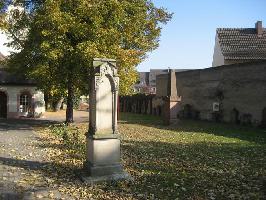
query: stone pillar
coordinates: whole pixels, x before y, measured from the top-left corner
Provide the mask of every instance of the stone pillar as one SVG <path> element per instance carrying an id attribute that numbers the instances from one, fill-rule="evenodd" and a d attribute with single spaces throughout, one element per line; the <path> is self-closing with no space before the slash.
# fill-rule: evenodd
<path id="1" fill-rule="evenodd" d="M 118 94 L 119 80 L 115 60 L 107 59 L 94 59 L 93 63 L 94 71 L 94 75 L 91 82 L 89 104 L 89 130 L 87 136 L 87 144 L 86 161 L 83 165 L 88 173 L 89 177 L 84 178 L 85 181 L 91 183 L 103 181 L 122 179 L 129 178 L 128 174 L 124 172 L 120 160 L 120 139 L 117 127 L 117 118 Z"/>
<path id="2" fill-rule="evenodd" d="M 163 118 L 164 124 L 169 125 L 175 123 L 177 123 L 178 119 L 177 116 L 179 109 L 179 104 L 181 101 L 181 97 L 177 95 L 176 78 L 175 71 L 171 69 L 169 72 L 168 77 L 168 83 L 167 92 L 167 96 L 163 98 L 164 102 L 163 109 Z"/>

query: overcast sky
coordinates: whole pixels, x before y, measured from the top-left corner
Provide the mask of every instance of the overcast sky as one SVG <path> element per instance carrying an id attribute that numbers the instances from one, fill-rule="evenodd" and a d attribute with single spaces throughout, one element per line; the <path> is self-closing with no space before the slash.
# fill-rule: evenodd
<path id="1" fill-rule="evenodd" d="M 173 19 L 165 26 L 163 26 L 162 35 L 160 39 L 160 45 L 158 49 L 150 53 L 148 58 L 138 66 L 138 71 L 149 71 L 150 68 L 160 69 L 161 68 L 205 68 L 211 66 L 215 39 L 215 34 L 216 28 L 224 28 L 229 27 L 233 28 L 244 27 L 251 28 L 255 27 L 255 22 L 259 20 L 263 21 L 263 26 L 266 27 L 266 0 L 182 0 L 153 0 L 156 6 L 165 7 L 170 12 L 174 13 Z M 4 55 L 8 55 L 8 49 L 3 45 L 6 41 L 6 37 L 0 34 L 0 50 Z"/>

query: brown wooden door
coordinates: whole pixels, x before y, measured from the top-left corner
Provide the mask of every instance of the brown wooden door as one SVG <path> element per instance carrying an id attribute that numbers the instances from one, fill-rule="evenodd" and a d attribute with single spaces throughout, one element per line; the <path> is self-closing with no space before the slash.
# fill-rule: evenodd
<path id="1" fill-rule="evenodd" d="M 7 97 L 5 93 L 0 91 L 0 118 L 6 118 L 7 116 Z"/>

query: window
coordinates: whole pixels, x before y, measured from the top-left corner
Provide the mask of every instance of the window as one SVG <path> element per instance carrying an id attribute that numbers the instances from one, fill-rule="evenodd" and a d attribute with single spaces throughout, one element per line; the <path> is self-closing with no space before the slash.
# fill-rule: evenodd
<path id="1" fill-rule="evenodd" d="M 30 102 L 31 98 L 30 95 L 26 94 L 21 94 L 20 97 L 20 104 L 19 108 L 20 112 L 29 112 L 31 103 Z"/>

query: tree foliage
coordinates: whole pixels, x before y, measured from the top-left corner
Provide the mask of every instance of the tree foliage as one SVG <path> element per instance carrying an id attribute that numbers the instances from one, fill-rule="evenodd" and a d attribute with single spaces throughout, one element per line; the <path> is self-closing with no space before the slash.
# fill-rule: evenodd
<path id="1" fill-rule="evenodd" d="M 8 45 L 19 51 L 11 54 L 9 64 L 18 71 L 23 72 L 29 76 L 34 77 L 40 84 L 41 88 L 48 89 L 53 86 L 63 90 L 68 90 L 68 95 L 71 101 L 71 97 L 76 90 L 86 93 L 88 92 L 88 80 L 92 71 L 92 60 L 96 57 L 114 58 L 118 61 L 120 80 L 121 78 L 120 93 L 125 95 L 131 93 L 131 85 L 136 82 L 137 78 L 136 66 L 145 58 L 147 53 L 157 48 L 159 43 L 159 38 L 161 31 L 161 25 L 166 23 L 172 17 L 164 8 L 156 8 L 152 2 L 148 0 L 30 0 L 15 0 L 2 3 L 3 8 L 8 4 L 15 6 L 12 10 L 2 9 L 1 25 L 12 40 Z"/>

